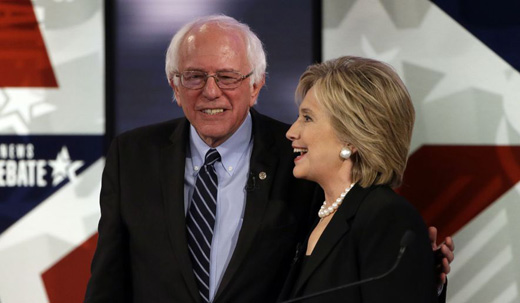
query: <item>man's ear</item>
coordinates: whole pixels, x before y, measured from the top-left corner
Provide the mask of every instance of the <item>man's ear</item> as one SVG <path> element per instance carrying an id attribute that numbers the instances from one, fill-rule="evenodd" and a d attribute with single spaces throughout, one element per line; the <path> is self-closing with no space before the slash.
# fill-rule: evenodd
<path id="1" fill-rule="evenodd" d="M 261 80 L 259 81 L 257 81 L 251 85 L 251 94 L 250 107 L 252 107 L 256 102 L 261 89 L 264 86 L 265 82 L 265 74 L 263 74 Z"/>
<path id="2" fill-rule="evenodd" d="M 181 107 L 182 107 L 182 105 L 179 91 L 179 87 L 176 85 L 175 84 L 173 78 L 169 80 L 169 83 L 173 91 L 175 100 L 176 100 L 178 106 Z"/>

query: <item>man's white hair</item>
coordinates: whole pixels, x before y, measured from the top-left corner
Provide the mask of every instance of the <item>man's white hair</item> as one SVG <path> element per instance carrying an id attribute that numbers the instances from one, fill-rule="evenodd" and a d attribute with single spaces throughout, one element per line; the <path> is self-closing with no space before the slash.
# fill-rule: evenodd
<path id="1" fill-rule="evenodd" d="M 250 84 L 262 82 L 265 74 L 266 66 L 266 57 L 262 43 L 255 33 L 251 31 L 248 25 L 242 23 L 231 17 L 224 15 L 212 15 L 199 18 L 184 25 L 173 37 L 168 48 L 166 55 L 165 70 L 168 81 L 173 81 L 178 86 L 178 79 L 173 75 L 178 72 L 179 60 L 179 54 L 180 46 L 186 34 L 195 28 L 206 24 L 213 23 L 225 29 L 234 29 L 239 31 L 244 37 L 246 45 L 247 57 L 253 71 L 253 73 L 250 77 Z"/>

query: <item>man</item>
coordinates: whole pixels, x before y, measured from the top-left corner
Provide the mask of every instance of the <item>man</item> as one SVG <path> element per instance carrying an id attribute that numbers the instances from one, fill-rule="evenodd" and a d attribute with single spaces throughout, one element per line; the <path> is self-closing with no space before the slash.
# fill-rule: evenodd
<path id="1" fill-rule="evenodd" d="M 262 115 L 252 109 L 265 80 L 265 54 L 257 37 L 247 26 L 227 16 L 210 16 L 185 25 L 173 38 L 167 54 L 166 73 L 177 102 L 183 109 L 186 118 L 141 128 L 115 138 L 108 155 L 102 183 L 98 246 L 92 264 L 92 275 L 84 302 L 275 302 L 293 259 L 297 245 L 305 236 L 317 213 L 318 205 L 313 206 L 314 196 L 321 196 L 314 184 L 292 178 L 293 156 L 289 140 L 285 139 L 286 125 Z M 451 249 L 444 247 L 445 254 L 451 262 Z M 442 270 L 449 272 L 449 265 Z"/>

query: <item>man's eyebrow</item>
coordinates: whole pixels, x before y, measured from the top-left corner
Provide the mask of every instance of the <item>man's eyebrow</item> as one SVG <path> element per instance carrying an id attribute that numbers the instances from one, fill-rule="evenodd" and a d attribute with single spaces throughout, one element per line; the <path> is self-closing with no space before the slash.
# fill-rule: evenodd
<path id="1" fill-rule="evenodd" d="M 197 68 L 188 67 L 184 70 L 187 71 L 196 71 L 205 72 L 203 69 Z"/>
<path id="2" fill-rule="evenodd" d="M 215 72 L 236 72 L 240 73 L 239 71 L 232 68 L 222 68 L 224 69 L 219 69 Z M 200 68 L 188 67 L 184 70 L 187 71 L 198 71 L 202 72 L 209 73 L 209 72 L 205 70 Z"/>
<path id="3" fill-rule="evenodd" d="M 242 73 L 238 70 L 231 68 L 223 68 L 225 69 L 220 69 L 216 71 L 219 72 L 231 72 L 240 73 L 240 74 Z"/>

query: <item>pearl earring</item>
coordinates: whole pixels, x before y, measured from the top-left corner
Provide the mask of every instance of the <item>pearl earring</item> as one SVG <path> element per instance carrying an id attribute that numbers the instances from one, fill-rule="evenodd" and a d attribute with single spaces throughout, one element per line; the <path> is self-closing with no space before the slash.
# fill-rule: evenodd
<path id="1" fill-rule="evenodd" d="M 346 160 L 347 159 L 351 156 L 352 152 L 349 148 L 345 147 L 344 146 L 341 150 L 340 155 L 340 157 Z"/>

